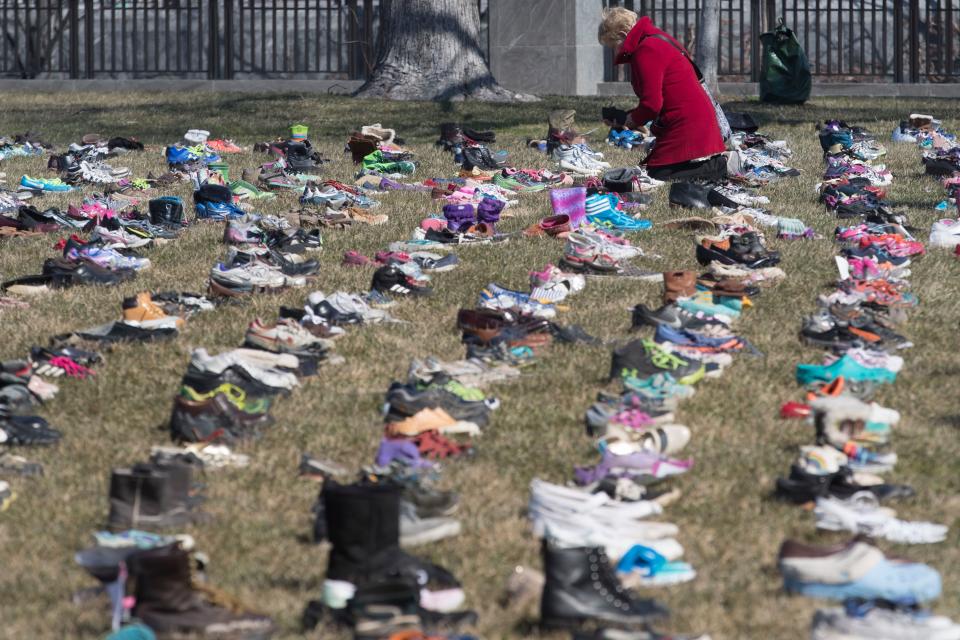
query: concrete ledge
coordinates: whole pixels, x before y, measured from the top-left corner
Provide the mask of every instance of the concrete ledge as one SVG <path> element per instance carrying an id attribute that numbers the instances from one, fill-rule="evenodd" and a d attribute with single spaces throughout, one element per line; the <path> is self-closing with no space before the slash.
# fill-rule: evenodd
<path id="1" fill-rule="evenodd" d="M 811 93 L 812 97 L 825 96 L 888 97 L 916 98 L 920 97 L 939 98 L 960 98 L 960 84 L 937 84 L 933 83 L 917 84 L 871 83 L 814 83 Z M 721 82 L 719 86 L 721 96 L 729 97 L 758 97 L 758 85 L 754 83 L 742 83 Z M 634 96 L 632 89 L 628 82 L 606 82 L 598 84 L 598 96 Z"/>
<path id="2" fill-rule="evenodd" d="M 303 79 L 247 79 L 225 80 L 187 79 L 85 79 L 81 80 L 61 79 L 0 79 L 0 91 L 48 92 L 81 91 L 111 92 L 128 91 L 162 92 L 177 91 L 242 92 L 279 92 L 341 94 L 349 94 L 359 88 L 364 82 L 355 80 Z"/>

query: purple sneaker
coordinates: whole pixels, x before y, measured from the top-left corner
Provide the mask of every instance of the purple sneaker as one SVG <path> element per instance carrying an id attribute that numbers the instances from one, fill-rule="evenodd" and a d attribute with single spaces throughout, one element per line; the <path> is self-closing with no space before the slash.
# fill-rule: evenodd
<path id="1" fill-rule="evenodd" d="M 444 217 L 447 221 L 447 227 L 452 231 L 457 232 L 474 224 L 475 220 L 474 212 L 474 208 L 472 204 L 448 204 L 443 206 L 443 213 Z"/>
<path id="2" fill-rule="evenodd" d="M 506 203 L 495 198 L 485 197 L 479 204 L 477 208 L 477 221 L 492 226 L 500 220 L 500 214 Z"/>
<path id="3" fill-rule="evenodd" d="M 392 439 L 384 437 L 381 441 L 375 461 L 377 466 L 386 467 L 396 462 L 415 468 L 434 469 L 435 464 L 421 457 L 417 445 L 413 441 L 401 439 Z"/>
<path id="4" fill-rule="evenodd" d="M 652 452 L 644 451 L 618 456 L 605 451 L 602 456 L 601 462 L 593 467 L 575 467 L 574 474 L 576 483 L 583 486 L 597 482 L 608 476 L 618 477 L 629 477 L 646 476 L 655 479 L 660 479 L 687 472 L 693 465 L 693 459 L 681 460 L 668 458 Z"/>

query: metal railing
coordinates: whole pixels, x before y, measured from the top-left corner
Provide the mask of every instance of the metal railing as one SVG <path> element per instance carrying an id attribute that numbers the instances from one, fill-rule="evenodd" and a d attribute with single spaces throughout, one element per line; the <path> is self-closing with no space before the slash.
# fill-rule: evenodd
<path id="1" fill-rule="evenodd" d="M 722 80 L 758 80 L 761 62 L 760 34 L 771 27 L 782 16 L 789 27 L 795 31 L 809 59 L 813 75 L 818 81 L 960 82 L 960 0 L 883 0 L 721 0 L 718 58 L 718 74 Z M 695 51 L 696 44 L 696 20 L 701 0 L 605 0 L 609 6 L 624 6 L 651 18 L 655 24 Z M 612 65 L 612 54 L 608 52 L 604 80 L 617 81 L 626 79 L 628 70 Z"/>
<path id="2" fill-rule="evenodd" d="M 93 78 L 105 77 L 155 77 L 164 76 L 213 78 L 256 77 L 318 77 L 364 79 L 375 61 L 376 32 L 379 21 L 379 0 L 0 0 L 0 76 L 28 78 L 41 77 Z"/>

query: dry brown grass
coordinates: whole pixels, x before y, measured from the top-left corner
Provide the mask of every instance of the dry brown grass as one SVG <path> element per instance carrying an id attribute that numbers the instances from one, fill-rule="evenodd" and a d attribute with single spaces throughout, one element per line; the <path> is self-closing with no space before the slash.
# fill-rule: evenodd
<path id="1" fill-rule="evenodd" d="M 779 403 L 797 397 L 792 366 L 820 357 L 795 339 L 801 316 L 832 275 L 832 221 L 816 203 L 812 189 L 822 165 L 812 123 L 835 114 L 887 135 L 899 117 L 921 107 L 903 101 L 824 100 L 801 109 L 743 105 L 761 117 L 764 132 L 789 140 L 804 177 L 767 188 L 774 213 L 804 218 L 827 238 L 813 242 L 771 243 L 783 252 L 788 281 L 762 297 L 741 323 L 742 331 L 767 357 L 741 357 L 722 379 L 705 383 L 679 416 L 695 433 L 689 452 L 698 460 L 693 472 L 678 482 L 685 495 L 666 515 L 683 529 L 679 538 L 700 575 L 695 582 L 655 593 L 674 609 L 671 629 L 708 630 L 719 640 L 803 638 L 816 602 L 782 595 L 775 567 L 775 552 L 784 536 L 832 540 L 814 532 L 812 515 L 769 499 L 773 479 L 786 471 L 797 445 L 810 441 L 809 430 L 777 419 Z M 301 637 L 298 624 L 304 602 L 318 595 L 325 568 L 325 554 L 305 541 L 316 487 L 295 477 L 298 453 L 305 450 L 357 465 L 371 460 L 379 437 L 379 408 L 388 383 L 404 375 L 410 356 L 461 357 L 463 350 L 454 327 L 455 312 L 491 280 L 521 288 L 530 269 L 558 259 L 560 246 L 548 240 L 519 239 L 497 247 L 463 248 L 461 268 L 437 277 L 436 295 L 427 300 L 402 300 L 395 313 L 412 324 L 355 330 L 338 344 L 347 364 L 326 370 L 276 407 L 277 427 L 247 452 L 254 458 L 250 468 L 212 473 L 206 479 L 213 522 L 189 531 L 212 559 L 211 580 L 275 617 L 287 638 Z M 101 638 L 109 622 L 101 603 L 73 606 L 70 593 L 91 583 L 71 557 L 105 521 L 108 469 L 145 457 L 151 444 L 165 443 L 164 421 L 191 349 L 202 346 L 214 351 L 236 346 L 254 316 L 272 318 L 279 304 L 300 304 L 306 292 L 296 291 L 199 316 L 173 344 L 121 346 L 109 353 L 95 380 L 62 382 L 62 393 L 41 412 L 67 435 L 57 448 L 24 452 L 47 465 L 44 479 L 14 481 L 21 498 L 0 519 L 3 570 L 0 574 L 0 638 Z M 609 358 L 605 348 L 556 346 L 521 381 L 496 389 L 503 403 L 473 462 L 448 465 L 443 481 L 463 492 L 463 536 L 419 551 L 450 568 L 462 579 L 481 620 L 478 632 L 488 639 L 533 634 L 520 615 L 500 612 L 494 602 L 514 564 L 539 566 L 538 545 L 528 533 L 523 513 L 530 478 L 565 481 L 573 465 L 597 458 L 582 428 L 582 414 L 602 385 Z M 593 128 L 602 101 L 565 99 L 519 106 L 393 104 L 311 96 L 46 94 L 4 96 L 0 133 L 36 129 L 62 145 L 89 131 L 140 137 L 152 146 L 174 141 L 189 127 L 203 127 L 248 144 L 283 132 L 292 118 L 311 124 L 313 140 L 334 160 L 328 172 L 346 181 L 354 169 L 339 151 L 350 127 L 378 120 L 399 130 L 422 162 L 418 176 L 451 174 L 452 164 L 432 146 L 438 121 L 455 118 L 495 129 L 520 166 L 545 166 L 545 158 L 522 148 L 523 138 L 542 134 L 548 108 L 576 107 L 583 128 Z M 902 460 L 893 478 L 916 485 L 919 497 L 901 508 L 902 516 L 956 524 L 960 511 L 958 336 L 960 262 L 936 252 L 915 264 L 913 282 L 922 303 L 906 331 L 918 345 L 907 354 L 908 368 L 880 401 L 905 413 L 894 442 Z M 2 359 L 17 357 L 54 334 L 115 319 L 122 296 L 153 287 L 203 290 L 206 271 L 223 251 L 219 226 L 192 228 L 179 243 L 150 251 L 155 268 L 118 289 L 78 289 L 54 293 L 26 310 L 3 310 Z M 382 197 L 391 222 L 381 227 L 327 233 L 318 290 L 362 289 L 371 272 L 338 265 L 344 249 L 372 252 L 407 234 L 421 217 L 439 210 L 427 195 L 395 193 Z M 658 292 L 652 284 L 593 282 L 562 317 L 608 340 L 627 337 L 630 305 L 654 302 Z M 909 206 L 916 226 L 928 230 L 942 189 L 920 171 L 919 152 L 911 146 L 896 146 L 886 159 L 897 177 L 890 199 Z M 945 544 L 907 549 L 885 544 L 883 548 L 934 564 L 945 577 L 939 612 L 960 612 L 960 552 L 955 531 Z M 639 236 L 640 245 L 665 257 L 642 262 L 652 268 L 694 267 L 690 238 L 658 227 Z M 52 236 L 0 244 L 0 277 L 38 272 L 54 241 Z M 506 231 L 520 229 L 550 209 L 546 195 L 524 197 L 517 218 L 503 223 Z M 4 164 L 9 182 L 44 171 L 42 160 L 13 160 Z M 954 101 L 922 106 L 943 117 L 947 128 L 960 131 L 960 110 Z M 158 150 L 123 159 L 139 173 L 163 168 Z M 672 218 L 662 194 L 649 214 L 657 222 Z M 233 172 L 256 163 L 250 154 L 230 159 Z M 610 150 L 612 161 L 627 164 L 635 155 Z M 266 213 L 292 205 L 292 198 L 262 208 Z M 42 202 L 65 206 L 70 197 L 47 197 Z M 309 637 L 332 637 L 335 632 L 325 627 Z"/>

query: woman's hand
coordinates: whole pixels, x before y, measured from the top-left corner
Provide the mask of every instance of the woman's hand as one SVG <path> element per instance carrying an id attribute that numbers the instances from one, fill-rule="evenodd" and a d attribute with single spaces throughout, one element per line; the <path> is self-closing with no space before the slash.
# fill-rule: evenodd
<path id="1" fill-rule="evenodd" d="M 629 129 L 634 130 L 639 128 L 638 124 L 633 121 L 631 114 L 628 114 L 625 121 L 624 126 Z"/>

